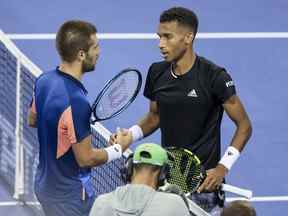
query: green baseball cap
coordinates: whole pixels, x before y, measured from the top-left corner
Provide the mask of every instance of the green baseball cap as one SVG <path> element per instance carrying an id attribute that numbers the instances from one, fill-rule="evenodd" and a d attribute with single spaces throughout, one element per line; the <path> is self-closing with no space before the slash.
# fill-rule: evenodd
<path id="1" fill-rule="evenodd" d="M 158 144 L 150 143 L 145 143 L 140 145 L 136 148 L 136 149 L 133 156 L 133 163 L 137 164 L 140 163 L 144 163 L 158 166 L 162 166 L 166 163 L 168 162 L 168 156 L 166 150 L 159 145 Z"/>

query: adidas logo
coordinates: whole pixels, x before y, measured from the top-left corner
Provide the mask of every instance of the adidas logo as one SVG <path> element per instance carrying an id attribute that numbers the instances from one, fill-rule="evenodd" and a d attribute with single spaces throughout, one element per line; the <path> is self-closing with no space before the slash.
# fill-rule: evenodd
<path id="1" fill-rule="evenodd" d="M 186 95 L 189 97 L 198 97 L 197 93 L 196 93 L 195 89 L 193 89 Z"/>

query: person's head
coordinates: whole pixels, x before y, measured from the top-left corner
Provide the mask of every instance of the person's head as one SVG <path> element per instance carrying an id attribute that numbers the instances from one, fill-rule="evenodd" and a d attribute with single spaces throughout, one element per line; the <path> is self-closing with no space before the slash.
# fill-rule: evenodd
<path id="1" fill-rule="evenodd" d="M 254 208 L 252 207 L 248 201 L 243 201 L 237 200 L 239 201 L 234 201 L 230 203 L 227 207 L 224 208 L 221 214 L 221 216 L 256 216 L 256 212 Z"/>
<path id="2" fill-rule="evenodd" d="M 159 145 L 151 143 L 146 143 L 138 146 L 132 156 L 128 159 L 126 164 L 127 166 L 127 180 L 133 183 L 137 182 L 138 183 L 149 183 L 156 188 L 164 184 L 169 167 L 168 166 L 168 156 L 166 150 Z"/>
<path id="3" fill-rule="evenodd" d="M 71 20 L 64 23 L 60 28 L 57 33 L 56 38 L 56 47 L 62 61 L 68 63 L 74 63 L 76 62 L 80 64 L 83 73 L 86 72 L 93 71 L 100 52 L 98 39 L 96 35 L 97 29 L 93 24 L 84 21 L 76 20 Z"/>
<path id="4" fill-rule="evenodd" d="M 159 46 L 161 52 L 165 60 L 169 62 L 176 61 L 182 58 L 182 57 L 188 50 L 191 51 L 194 39 L 197 33 L 198 27 L 198 19 L 195 13 L 187 8 L 179 7 L 173 7 L 163 12 L 160 17 L 160 22 L 157 33 L 160 37 Z"/>

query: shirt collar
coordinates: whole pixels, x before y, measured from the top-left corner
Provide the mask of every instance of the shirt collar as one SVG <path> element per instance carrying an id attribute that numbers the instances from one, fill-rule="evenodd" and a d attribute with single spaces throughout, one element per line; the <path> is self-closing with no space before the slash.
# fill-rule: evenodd
<path id="1" fill-rule="evenodd" d="M 63 76 L 71 80 L 83 90 L 85 94 L 88 94 L 88 92 L 84 86 L 80 81 L 69 74 L 64 72 L 59 69 L 59 66 L 57 66 L 56 71 L 57 71 L 59 75 Z"/>

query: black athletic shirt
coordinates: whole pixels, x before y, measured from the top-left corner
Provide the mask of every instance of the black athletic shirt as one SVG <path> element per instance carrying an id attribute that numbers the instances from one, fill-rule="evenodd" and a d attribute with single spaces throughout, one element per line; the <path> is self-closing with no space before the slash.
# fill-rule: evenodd
<path id="1" fill-rule="evenodd" d="M 163 147 L 175 146 L 189 149 L 199 157 L 206 169 L 214 168 L 220 159 L 220 126 L 223 114 L 223 109 L 222 104 L 229 98 L 236 93 L 234 84 L 230 76 L 224 68 L 218 66 L 204 58 L 197 56 L 195 63 L 191 69 L 186 74 L 178 76 L 171 71 L 171 63 L 163 62 L 154 63 L 150 66 L 147 77 L 144 92 L 144 96 L 157 103 L 160 117 L 161 141 Z"/>

